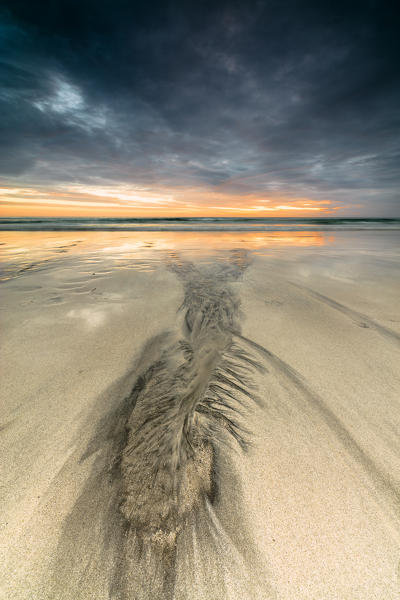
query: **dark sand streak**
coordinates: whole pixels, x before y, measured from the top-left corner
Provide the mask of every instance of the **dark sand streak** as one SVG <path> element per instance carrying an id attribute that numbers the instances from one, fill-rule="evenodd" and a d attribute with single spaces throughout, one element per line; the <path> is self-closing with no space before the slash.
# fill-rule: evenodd
<path id="1" fill-rule="evenodd" d="M 300 373 L 276 355 L 261 345 L 237 333 L 238 338 L 260 353 L 281 373 L 292 382 L 311 406 L 320 414 L 324 421 L 356 463 L 362 466 L 376 490 L 382 494 L 398 522 L 399 521 L 400 509 L 400 491 L 397 484 L 393 481 L 389 474 L 372 459 L 359 444 L 342 422 L 327 405 L 321 397 L 311 389 Z"/>
<path id="2" fill-rule="evenodd" d="M 82 460 L 98 451 L 92 475 L 66 521 L 55 566 L 55 590 L 58 598 L 80 598 L 98 568 L 108 571 L 109 598 L 121 600 L 163 600 L 192 597 L 194 593 L 187 582 L 196 577 L 203 594 L 214 577 L 211 595 L 221 597 L 221 590 L 227 587 L 226 572 L 231 571 L 233 581 L 248 574 L 224 558 L 223 543 L 216 538 L 216 525 L 225 541 L 230 539 L 220 524 L 213 507 L 219 501 L 221 474 L 220 468 L 235 446 L 247 450 L 251 436 L 243 422 L 253 402 L 259 403 L 254 387 L 254 373 L 263 371 L 262 365 L 240 344 L 239 301 L 229 283 L 239 279 L 249 263 L 245 251 L 233 251 L 229 262 L 201 271 L 191 263 L 181 261 L 177 255 L 170 255 L 168 267 L 182 280 L 185 294 L 180 310 L 185 311 L 182 337 L 167 333 L 147 343 L 138 362 L 136 383 L 121 405 L 104 419 Z M 85 568 L 77 564 L 71 541 L 81 540 L 88 550 L 84 554 Z M 240 564 L 240 555 L 229 540 L 229 547 Z M 59 581 L 68 581 L 69 591 L 61 590 Z M 204 567 L 205 560 L 215 565 L 212 572 Z M 92 539 L 91 531 L 100 531 L 100 539 Z M 76 570 L 75 582 L 71 582 L 71 572 Z"/>
<path id="3" fill-rule="evenodd" d="M 383 336 L 400 345 L 400 334 L 391 329 L 381 325 L 371 318 L 364 314 L 351 309 L 344 305 L 307 287 L 297 284 L 293 282 L 289 282 L 290 284 L 307 293 L 314 298 L 347 316 L 360 327 L 374 329 Z"/>
<path id="4" fill-rule="evenodd" d="M 13 419 L 13 420 L 7 422 L 3 424 L 0 424 L 0 432 L 4 431 L 11 427 L 16 420 L 17 419 Z"/>

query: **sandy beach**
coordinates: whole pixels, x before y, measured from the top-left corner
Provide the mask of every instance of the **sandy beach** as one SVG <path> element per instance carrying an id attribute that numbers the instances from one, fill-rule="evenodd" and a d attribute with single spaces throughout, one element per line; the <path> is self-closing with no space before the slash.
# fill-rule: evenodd
<path id="1" fill-rule="evenodd" d="M 154 600 L 163 599 L 392 600 L 400 598 L 400 385 L 399 232 L 359 232 L 325 234 L 320 232 L 207 234 L 144 232 L 2 232 L 1 391 L 0 597 L 9 600 Z"/>

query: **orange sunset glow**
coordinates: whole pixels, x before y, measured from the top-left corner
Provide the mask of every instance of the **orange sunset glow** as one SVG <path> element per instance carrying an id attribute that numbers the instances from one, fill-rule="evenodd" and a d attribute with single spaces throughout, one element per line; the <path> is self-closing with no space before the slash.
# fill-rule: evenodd
<path id="1" fill-rule="evenodd" d="M 274 195 L 269 197 L 255 194 L 236 195 L 222 189 L 198 188 L 157 188 L 151 189 L 126 185 L 106 186 L 71 185 L 63 188 L 21 187 L 0 186 L 0 196 L 1 212 L 4 217 L 173 217 L 207 216 L 214 217 L 278 217 L 331 215 L 340 208 L 328 200 L 316 200 L 308 198 L 295 198 Z"/>
<path id="2" fill-rule="evenodd" d="M 86 254 L 91 255 L 98 253 L 105 258 L 118 260 L 122 258 L 147 261 L 156 252 L 185 252 L 185 256 L 190 256 L 191 251 L 198 255 L 214 257 L 216 252 L 225 250 L 230 247 L 240 246 L 263 255 L 280 248 L 305 248 L 320 247 L 333 244 L 336 237 L 331 233 L 306 230 L 304 231 L 274 231 L 264 232 L 242 231 L 239 236 L 236 232 L 223 231 L 213 232 L 207 231 L 197 232 L 173 231 L 161 232 L 147 231 L 144 239 L 143 232 L 130 231 L 128 236 L 126 232 L 87 231 L 83 232 L 65 231 L 60 232 L 44 231 L 3 231 L 2 236 L 3 247 L 0 248 L 0 261 L 6 262 L 12 257 L 13 264 L 9 273 L 6 267 L 0 277 L 0 281 L 8 281 L 17 264 L 19 269 L 27 268 L 31 269 L 33 264 L 54 259 L 60 248 L 68 247 L 69 256 Z"/>

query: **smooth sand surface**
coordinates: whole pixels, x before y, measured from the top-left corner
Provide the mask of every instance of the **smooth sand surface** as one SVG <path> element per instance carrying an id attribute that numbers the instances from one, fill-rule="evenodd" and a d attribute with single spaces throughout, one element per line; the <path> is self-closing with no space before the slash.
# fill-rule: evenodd
<path id="1" fill-rule="evenodd" d="M 400 342 L 396 295 L 392 281 L 369 296 L 360 281 L 338 281 L 309 272 L 305 278 L 302 271 L 279 269 L 273 273 L 267 264 L 250 269 L 242 297 L 243 309 L 249 317 L 244 324 L 244 335 L 268 350 L 270 356 L 264 355 L 271 371 L 265 377 L 266 418 L 258 423 L 257 432 L 260 440 L 252 457 L 252 468 L 244 490 L 249 490 L 248 503 L 254 516 L 251 520 L 262 552 L 274 575 L 274 582 L 281 598 L 368 599 L 398 598 L 400 593 L 399 572 L 400 473 L 399 446 L 400 418 Z M 391 293 L 394 303 L 389 303 Z"/>
<path id="2" fill-rule="evenodd" d="M 135 536 L 124 533 L 118 518 L 118 491 L 105 474 L 111 467 L 115 428 L 115 412 L 167 343 L 167 335 L 180 340 L 185 330 L 184 314 L 179 310 L 188 283 L 176 274 L 187 258 L 183 253 L 151 260 L 151 268 L 130 269 L 124 256 L 123 269 L 104 261 L 95 264 L 68 256 L 53 268 L 26 270 L 2 284 L 2 320 L 0 445 L 1 451 L 0 597 L 12 600 L 175 598 L 205 599 L 244 598 L 295 600 L 388 600 L 400 598 L 400 335 L 398 254 L 378 240 L 371 248 L 363 242 L 353 251 L 346 247 L 269 250 L 246 253 L 249 262 L 240 277 L 227 279 L 226 288 L 239 305 L 235 343 L 263 367 L 252 374 L 257 403 L 249 400 L 241 418 L 251 444 L 245 453 L 233 444 L 218 448 L 218 495 L 187 520 L 177 544 L 171 583 L 162 588 L 158 554 L 134 550 Z M 230 253 L 207 260 L 192 258 L 213 296 L 223 297 L 220 266 L 232 260 Z"/>

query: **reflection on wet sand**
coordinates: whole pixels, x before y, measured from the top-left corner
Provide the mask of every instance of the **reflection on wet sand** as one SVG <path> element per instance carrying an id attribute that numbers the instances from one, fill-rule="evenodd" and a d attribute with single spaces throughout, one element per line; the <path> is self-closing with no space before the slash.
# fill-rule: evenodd
<path id="1" fill-rule="evenodd" d="M 96 264 L 103 260 L 111 260 L 113 267 L 143 268 L 152 269 L 152 263 L 159 260 L 160 252 L 172 250 L 177 252 L 182 251 L 188 256 L 215 258 L 215 252 L 222 252 L 231 247 L 245 248 L 256 252 L 288 247 L 314 247 L 334 244 L 334 234 L 315 231 L 306 231 L 294 232 L 278 231 L 265 233 L 259 232 L 169 232 L 76 232 L 70 231 L 48 232 L 3 231 L 1 235 L 0 254 L 1 273 L 0 282 L 30 270 L 44 269 L 58 265 L 71 257 L 80 256 L 82 263 Z"/>

